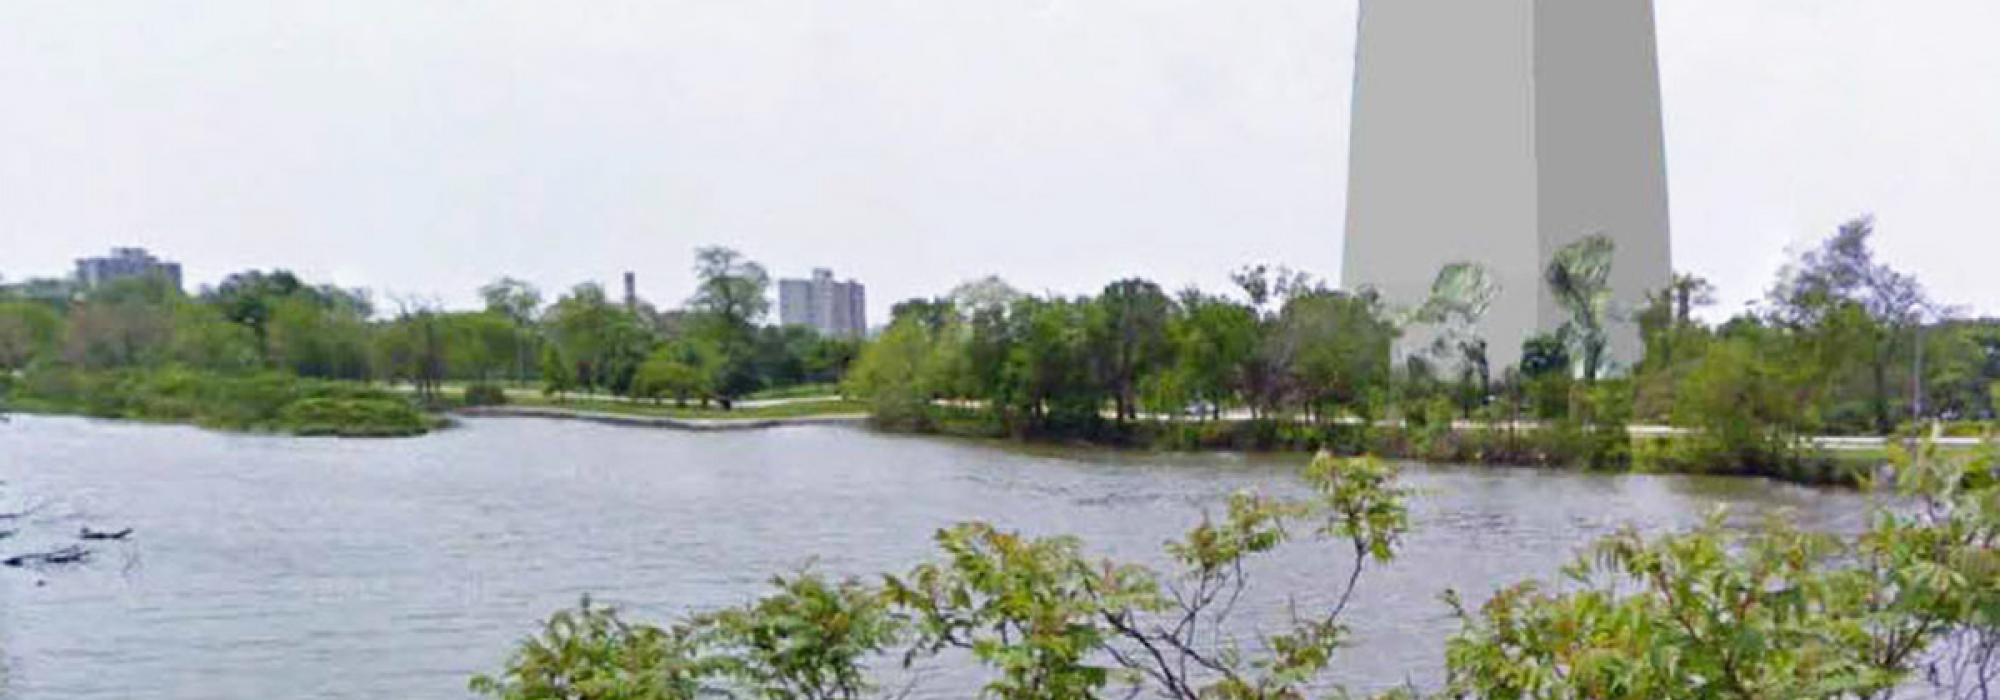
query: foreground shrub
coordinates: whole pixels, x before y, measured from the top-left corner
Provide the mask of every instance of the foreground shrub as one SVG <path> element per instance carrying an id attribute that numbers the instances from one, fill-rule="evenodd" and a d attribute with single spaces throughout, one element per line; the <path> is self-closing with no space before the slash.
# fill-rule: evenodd
<path id="1" fill-rule="evenodd" d="M 49 365 L 32 370 L 21 380 L 14 400 L 18 409 L 55 413 L 73 413 L 105 418 L 195 424 L 216 429 L 287 432 L 308 435 L 396 436 L 421 434 L 430 428 L 430 422 L 401 395 L 357 383 L 306 379 L 278 372 L 238 375 L 217 374 L 176 367 L 87 371 Z"/>
<path id="2" fill-rule="evenodd" d="M 735 686 L 751 689 L 756 696 L 770 700 L 791 700 L 797 698 L 858 698 L 875 689 L 865 670 L 864 663 L 897 639 L 901 630 L 900 619 L 892 616 L 885 596 L 879 591 L 852 580 L 835 583 L 816 575 L 804 573 L 791 577 L 776 577 L 769 582 L 776 592 L 741 608 L 729 609 L 696 619 L 713 656 L 714 667 Z"/>
<path id="3" fill-rule="evenodd" d="M 905 661 L 958 649 L 995 672 L 984 694 L 1010 700 L 1105 698 L 1114 684 L 1168 698 L 1298 698 L 1317 683 L 1347 633 L 1342 621 L 1354 587 L 1367 565 L 1391 560 L 1407 527 L 1407 491 L 1397 486 L 1394 467 L 1374 460 L 1319 457 L 1303 473 L 1316 497 L 1302 502 L 1284 502 L 1247 493 L 1235 495 L 1221 520 L 1207 520 L 1166 549 L 1178 568 L 1169 572 L 1089 558 L 1075 537 L 1031 538 L 982 523 L 957 524 L 936 534 L 942 556 L 873 587 L 854 581 L 832 583 L 813 575 L 774 579 L 775 593 L 745 606 L 694 617 L 662 629 L 625 623 L 600 610 L 565 611 L 551 619 L 542 637 L 524 642 L 500 676 L 474 678 L 472 689 L 499 698 L 676 698 L 740 694 L 775 700 L 857 698 L 875 687 L 866 676 L 867 660 L 906 640 Z M 1290 629 L 1241 645 L 1228 624 L 1236 593 L 1248 584 L 1244 563 L 1294 538 L 1311 532 L 1353 559 L 1338 601 L 1321 610 L 1304 610 Z M 660 665 L 655 673 L 630 664 L 639 658 Z"/>
<path id="4" fill-rule="evenodd" d="M 1013 700 L 1080 700 L 1143 696 L 1190 700 L 1294 700 L 1321 696 L 1325 671 L 1349 635 L 1343 621 L 1363 571 L 1394 558 L 1408 529 L 1407 499 L 1392 465 L 1321 455 L 1302 475 L 1315 496 L 1296 503 L 1239 492 L 1223 512 L 1166 546 L 1173 567 L 1165 571 L 1091 558 L 1072 536 L 1029 537 L 981 523 L 963 523 L 936 534 L 942 556 L 874 586 L 807 575 L 773 580 L 776 592 L 751 604 L 658 627 L 629 623 L 590 605 L 552 617 L 541 637 L 524 641 L 500 676 L 475 678 L 472 689 L 498 698 L 671 699 L 724 696 L 806 700 L 862 697 L 876 686 L 866 676 L 870 660 L 904 643 L 904 662 L 956 649 L 991 671 L 981 696 Z M 1879 698 L 1920 687 L 1939 697 L 1990 698 L 2000 674 L 2000 504 L 1991 455 L 1948 459 L 1928 449 L 1896 458 L 1898 496 L 1911 507 L 1879 512 L 1866 532 L 1850 537 L 1804 532 L 1780 520 L 1748 534 L 1728 530 L 1720 514 L 1692 532 L 1649 538 L 1630 530 L 1599 541 L 1568 570 L 1565 585 L 1525 583 L 1503 589 L 1475 611 L 1446 595 L 1465 627 L 1447 642 L 1447 698 Z M 1290 624 L 1242 644 L 1228 623 L 1235 602 L 1249 584 L 1249 563 L 1308 533 L 1350 559 L 1351 569 L 1324 575 L 1333 597 L 1318 609 L 1294 609 Z"/>
<path id="5" fill-rule="evenodd" d="M 577 610 L 558 612 L 546 622 L 539 636 L 524 641 L 508 662 L 506 672 L 497 677 L 477 676 L 469 684 L 473 691 L 504 700 L 691 700 L 701 691 L 700 679 L 713 671 L 695 657 L 696 646 L 688 627 L 664 628 L 621 622 L 613 609 L 593 605 L 587 597 Z"/>
<path id="6" fill-rule="evenodd" d="M 1854 539 L 1801 531 L 1779 519 L 1749 534 L 1731 532 L 1719 512 L 1693 532 L 1649 539 L 1629 530 L 1600 541 L 1566 571 L 1565 589 L 1532 582 L 1505 588 L 1474 612 L 1447 595 L 1466 626 L 1447 646 L 1451 690 L 1460 696 L 1516 698 L 1652 698 L 1659 697 L 1804 698 L 1883 697 L 1919 679 L 1918 669 L 1929 668 L 1933 689 L 1955 697 L 1987 697 L 1995 668 L 1992 641 L 2000 625 L 2000 560 L 1992 548 L 2000 532 L 2000 494 L 1993 489 L 1990 458 L 1943 459 L 1928 447 L 1923 454 L 1898 456 L 1899 496 L 1919 505 L 1908 512 L 1881 512 L 1867 531 Z M 1986 645 L 1984 655 L 1953 653 L 1966 642 Z M 1955 660 L 1959 673 L 1939 674 L 1938 658 Z"/>

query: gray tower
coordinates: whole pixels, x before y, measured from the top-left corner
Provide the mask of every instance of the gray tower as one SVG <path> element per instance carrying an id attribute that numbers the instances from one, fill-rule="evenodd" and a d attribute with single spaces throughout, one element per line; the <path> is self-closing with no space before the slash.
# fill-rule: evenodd
<path id="1" fill-rule="evenodd" d="M 865 287 L 857 281 L 838 282 L 830 269 L 816 268 L 810 279 L 782 279 L 779 284 L 780 318 L 783 325 L 811 327 L 827 337 L 864 338 L 867 330 L 865 310 Z"/>
<path id="2" fill-rule="evenodd" d="M 1593 232 L 1609 235 L 1617 244 L 1612 281 L 1618 309 L 1636 310 L 1647 292 L 1664 288 L 1671 274 L 1667 188 L 1652 0 L 1362 0 L 1355 90 L 1343 285 L 1376 287 L 1394 304 L 1419 304 L 1441 267 L 1459 261 L 1485 265 L 1501 291 L 1481 325 L 1495 369 L 1518 362 L 1522 342 L 1535 332 L 1555 330 L 1565 318 L 1540 278 L 1554 251 Z M 1641 349 L 1635 324 L 1615 324 L 1611 359 L 1623 366 L 1638 361 Z M 1405 340 L 1405 351 L 1430 342 L 1419 328 Z"/>

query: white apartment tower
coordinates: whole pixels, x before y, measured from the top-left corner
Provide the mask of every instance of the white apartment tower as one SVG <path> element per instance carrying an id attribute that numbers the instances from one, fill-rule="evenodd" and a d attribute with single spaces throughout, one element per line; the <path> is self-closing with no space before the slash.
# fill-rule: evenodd
<path id="1" fill-rule="evenodd" d="M 780 281 L 780 319 L 783 324 L 809 327 L 828 337 L 861 338 L 867 331 L 865 289 L 861 283 L 854 281 L 835 281 L 832 270 L 820 268 L 814 270 L 810 279 L 784 279 Z"/>
<path id="2" fill-rule="evenodd" d="M 76 259 L 76 281 L 84 288 L 94 288 L 116 280 L 154 276 L 161 278 L 177 290 L 182 289 L 182 269 L 179 263 L 163 260 L 153 255 L 143 248 L 131 247 L 112 248 L 110 256 Z"/>

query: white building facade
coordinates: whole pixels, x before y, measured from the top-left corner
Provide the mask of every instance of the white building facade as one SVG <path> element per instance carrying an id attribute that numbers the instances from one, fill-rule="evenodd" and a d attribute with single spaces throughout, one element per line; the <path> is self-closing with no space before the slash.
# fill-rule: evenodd
<path id="1" fill-rule="evenodd" d="M 78 259 L 76 263 L 76 280 L 84 289 L 94 288 L 115 280 L 156 276 L 165 280 L 177 290 L 182 288 L 182 270 L 180 264 L 159 259 L 144 249 L 128 248 L 113 248 L 109 256 Z"/>
<path id="2" fill-rule="evenodd" d="M 830 269 L 814 269 L 810 279 L 782 279 L 779 284 L 780 320 L 784 325 L 809 327 L 828 337 L 862 338 L 867 332 L 865 287 L 857 281 L 837 281 Z"/>

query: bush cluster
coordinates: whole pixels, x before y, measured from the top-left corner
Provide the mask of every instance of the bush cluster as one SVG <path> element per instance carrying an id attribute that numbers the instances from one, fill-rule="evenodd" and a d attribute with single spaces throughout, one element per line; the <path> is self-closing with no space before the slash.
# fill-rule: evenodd
<path id="1" fill-rule="evenodd" d="M 396 437 L 423 434 L 430 429 L 429 420 L 404 399 L 305 398 L 286 405 L 280 412 L 278 424 L 284 431 L 303 436 L 378 437 Z"/>
<path id="2" fill-rule="evenodd" d="M 174 367 L 151 369 L 131 368 L 91 371 L 55 366 L 35 367 L 21 377 L 10 399 L 14 409 L 81 414 L 104 418 L 189 423 L 220 429 L 279 432 L 309 435 L 394 436 L 422 434 L 431 427 L 429 421 L 407 398 L 385 390 L 347 382 L 305 379 L 287 373 L 221 374 Z"/>

